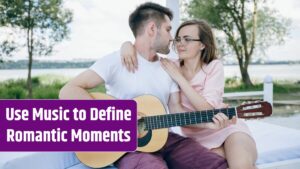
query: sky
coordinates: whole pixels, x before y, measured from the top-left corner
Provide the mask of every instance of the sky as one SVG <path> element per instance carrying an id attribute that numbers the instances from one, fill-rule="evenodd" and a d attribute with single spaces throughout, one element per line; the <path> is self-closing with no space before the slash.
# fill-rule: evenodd
<path id="1" fill-rule="evenodd" d="M 96 59 L 120 48 L 122 42 L 134 39 L 131 31 L 128 25 L 128 15 L 140 4 L 148 0 L 69 0 L 65 0 L 65 6 L 73 11 L 73 21 L 70 26 L 71 30 L 70 38 L 62 42 L 55 47 L 55 51 L 50 58 L 56 60 L 83 59 Z M 285 44 L 280 46 L 273 46 L 267 50 L 267 60 L 300 60 L 299 53 L 300 55 L 300 47 L 297 46 L 300 44 L 300 1 L 296 0 L 269 0 L 270 7 L 278 9 L 281 15 L 292 19 L 292 24 L 290 34 L 287 38 Z M 151 0 L 164 6 L 166 4 L 166 0 Z"/>
<path id="2" fill-rule="evenodd" d="M 300 42 L 300 1 L 298 0 L 271 0 L 270 2 L 269 0 L 270 7 L 274 8 L 278 10 L 282 16 L 289 18 L 293 21 L 292 22 L 290 33 L 286 40 L 284 45 L 278 46 L 274 46 L 270 47 L 267 51 L 267 55 L 268 59 L 273 60 L 300 60 L 300 46 L 299 48 Z"/>
<path id="3" fill-rule="evenodd" d="M 131 12 L 140 4 L 147 1 L 145 0 L 72 0 L 65 0 L 65 6 L 73 10 L 74 18 L 73 22 L 71 24 L 71 31 L 70 40 L 64 42 L 56 48 L 58 52 L 54 54 L 54 57 L 75 58 L 83 59 L 88 58 L 98 58 L 119 49 L 122 43 L 129 40 L 133 42 L 134 38 L 128 24 L 128 18 Z M 155 2 L 165 6 L 165 0 L 157 0 L 152 2 Z"/>

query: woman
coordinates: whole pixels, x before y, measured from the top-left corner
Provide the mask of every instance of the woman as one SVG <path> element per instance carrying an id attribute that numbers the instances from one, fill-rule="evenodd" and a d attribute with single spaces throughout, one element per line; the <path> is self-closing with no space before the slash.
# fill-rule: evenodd
<path id="1" fill-rule="evenodd" d="M 204 21 L 192 20 L 182 23 L 178 29 L 174 41 L 174 45 L 179 56 L 180 61 L 179 65 L 167 59 L 161 59 L 161 64 L 166 71 L 178 84 L 180 88 L 181 102 L 182 106 L 188 111 L 203 110 L 226 107 L 223 103 L 222 97 L 224 89 L 224 71 L 222 63 L 216 56 L 216 47 L 211 27 Z M 214 121 L 215 125 L 206 124 L 206 125 L 201 124 L 182 127 L 182 133 L 186 136 L 194 139 L 212 151 L 226 158 L 230 169 L 250 169 L 255 168 L 255 162 L 257 158 L 257 152 L 255 143 L 251 136 L 249 129 L 243 121 L 237 120 L 235 125 L 227 125 L 224 120 L 228 117 L 221 113 L 214 117 Z M 137 67 L 135 52 L 132 44 L 124 43 L 121 52 L 123 57 L 122 59 L 127 68 L 133 72 Z M 212 129 L 217 123 L 219 127 Z"/>

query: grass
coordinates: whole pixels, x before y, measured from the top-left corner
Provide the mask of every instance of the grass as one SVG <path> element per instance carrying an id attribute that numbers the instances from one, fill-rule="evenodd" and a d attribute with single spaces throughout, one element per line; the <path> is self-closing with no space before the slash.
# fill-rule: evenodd
<path id="1" fill-rule="evenodd" d="M 273 99 L 274 101 L 279 100 L 300 100 L 300 84 L 299 82 L 289 81 L 275 81 L 273 84 Z M 234 92 L 255 91 L 259 91 L 263 90 L 263 84 L 261 83 L 257 83 L 252 86 L 253 87 L 248 87 L 240 83 L 241 82 L 237 79 L 231 78 L 230 79 L 226 79 L 225 88 L 225 92 Z M 298 114 L 300 106 L 296 105 L 278 105 L 274 104 L 273 115 L 274 116 L 287 116 L 295 114 Z M 239 105 L 243 103 L 244 101 L 253 100 L 260 100 L 263 98 L 259 96 L 257 97 L 248 97 L 238 98 L 238 100 L 232 99 L 226 99 L 223 101 L 227 103 L 230 105 Z"/>
<path id="2" fill-rule="evenodd" d="M 43 76 L 35 77 L 32 78 L 33 94 L 33 98 L 36 99 L 58 99 L 58 95 L 60 90 L 66 83 L 69 79 L 62 76 L 44 75 Z M 18 79 L 16 80 L 8 80 L 0 82 L 0 99 L 26 99 L 27 95 L 27 91 L 26 80 L 24 79 Z M 105 88 L 103 85 L 99 85 L 99 86 L 89 91 L 92 92 L 105 92 Z"/>
<path id="3" fill-rule="evenodd" d="M 33 94 L 33 98 L 36 99 L 57 99 L 59 91 L 65 83 L 67 81 L 57 79 L 50 82 L 49 79 L 56 79 L 53 77 L 49 76 L 46 78 L 47 76 L 43 76 L 39 77 L 36 77 L 32 78 Z M 24 79 L 20 79 L 16 80 L 9 80 L 1 82 L 0 83 L 0 99 L 26 99 L 27 93 L 26 84 L 26 80 Z"/>
<path id="4" fill-rule="evenodd" d="M 275 81 L 273 84 L 273 94 L 274 100 L 300 100 L 300 84 L 299 82 L 285 81 Z M 263 83 L 257 83 L 252 86 L 253 87 L 249 87 L 241 83 L 239 79 L 233 78 L 229 78 L 225 80 L 225 87 L 224 91 L 225 93 L 234 92 L 254 91 L 259 91 L 263 90 Z"/>
<path id="5" fill-rule="evenodd" d="M 46 75 L 42 76 L 32 78 L 33 86 L 33 99 L 58 99 L 58 95 L 60 90 L 66 83 L 69 79 L 62 77 L 50 75 Z M 0 99 L 26 99 L 27 93 L 26 84 L 26 80 L 22 79 L 16 80 L 8 80 L 0 82 Z M 273 92 L 274 101 L 279 100 L 300 100 L 300 82 L 279 81 L 275 81 L 273 84 L 274 94 Z M 230 78 L 225 80 L 225 93 L 232 92 L 257 91 L 263 90 L 263 83 L 258 83 L 254 84 L 251 88 L 241 84 L 239 80 L 234 78 Z M 299 113 L 300 106 L 284 105 L 274 105 L 273 114 L 275 116 L 287 116 Z M 255 97 L 248 98 L 238 98 L 238 100 L 233 100 L 225 99 L 224 102 L 232 106 L 243 104 L 242 103 L 247 100 L 258 100 L 262 97 L 253 98 Z M 105 92 L 105 88 L 102 84 L 95 88 L 88 91 L 90 92 Z"/>

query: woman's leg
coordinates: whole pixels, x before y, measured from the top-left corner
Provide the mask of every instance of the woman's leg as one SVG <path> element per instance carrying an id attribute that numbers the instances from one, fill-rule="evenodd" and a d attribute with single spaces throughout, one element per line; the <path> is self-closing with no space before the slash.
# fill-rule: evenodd
<path id="1" fill-rule="evenodd" d="M 225 155 L 230 169 L 254 169 L 256 168 L 255 164 L 257 157 L 257 152 L 256 145 L 254 141 L 250 136 L 246 134 L 241 132 L 237 132 L 230 135 L 225 141 L 224 145 Z"/>

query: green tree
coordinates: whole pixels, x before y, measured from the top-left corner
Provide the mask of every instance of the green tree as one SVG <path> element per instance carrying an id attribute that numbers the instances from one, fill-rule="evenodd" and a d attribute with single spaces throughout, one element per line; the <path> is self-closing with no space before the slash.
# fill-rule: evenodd
<path id="1" fill-rule="evenodd" d="M 284 38 L 288 33 L 291 21 L 280 16 L 277 11 L 271 9 L 265 5 L 265 1 L 261 0 L 191 0 L 186 2 L 186 9 L 190 18 L 198 18 L 207 20 L 215 29 L 222 31 L 226 38 L 224 43 L 224 37 L 219 37 L 218 40 L 223 42 L 222 46 L 226 48 L 220 49 L 236 55 L 239 65 L 243 83 L 248 86 L 252 86 L 252 84 L 248 71 L 249 64 L 254 53 L 260 54 L 264 54 L 266 49 L 272 45 L 280 44 L 284 42 Z"/>
<path id="2" fill-rule="evenodd" d="M 17 49 L 16 48 L 15 44 L 11 42 L 8 40 L 3 40 L 0 45 L 0 63 L 3 63 L 4 62 L 3 59 L 4 61 L 3 57 L 6 56 L 11 56 L 12 52 Z"/>
<path id="3" fill-rule="evenodd" d="M 32 84 L 31 73 L 33 58 L 35 56 L 46 56 L 52 53 L 54 46 L 59 42 L 68 37 L 70 31 L 68 27 L 72 20 L 72 12 L 69 10 L 64 8 L 62 0 L 0 0 L 0 27 L 11 30 L 13 30 L 13 32 L 18 38 L 8 41 L 1 42 L 1 48 L 2 54 L 8 54 L 22 48 L 26 49 L 28 56 L 28 75 L 27 79 L 28 97 L 32 99 Z"/>

